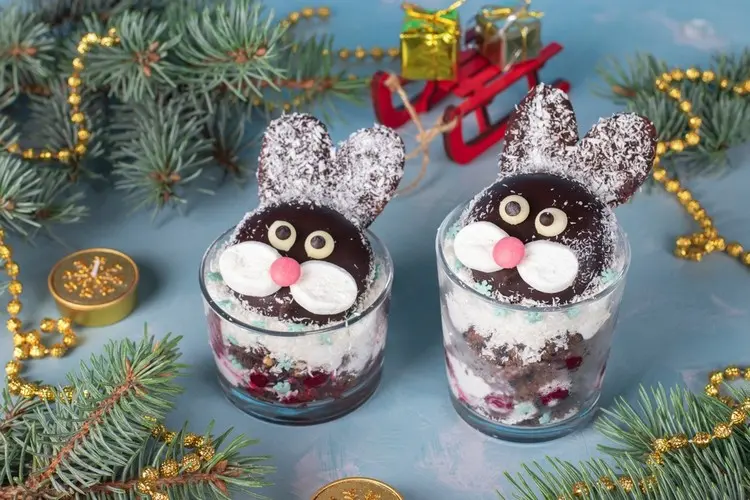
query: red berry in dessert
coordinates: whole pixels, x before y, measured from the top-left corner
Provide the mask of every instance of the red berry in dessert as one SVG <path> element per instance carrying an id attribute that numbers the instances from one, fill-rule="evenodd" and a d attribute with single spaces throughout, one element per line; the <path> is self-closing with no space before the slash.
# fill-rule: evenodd
<path id="1" fill-rule="evenodd" d="M 251 388 L 257 389 L 258 388 L 264 388 L 269 384 L 269 379 L 267 375 L 263 373 L 259 372 L 255 372 L 250 375 L 250 382 Z"/>
<path id="2" fill-rule="evenodd" d="M 326 383 L 329 377 L 326 373 L 322 372 L 313 372 L 303 379 L 303 383 L 306 388 L 316 388 L 321 386 Z"/>
<path id="3" fill-rule="evenodd" d="M 568 370 L 574 370 L 581 366 L 583 359 L 581 356 L 573 356 L 566 358 L 565 362 Z"/>
<path id="4" fill-rule="evenodd" d="M 489 405 L 491 409 L 497 412 L 504 413 L 508 413 L 513 410 L 513 406 L 514 407 L 512 398 L 510 396 L 499 394 L 491 394 L 485 397 L 485 402 Z"/>
<path id="5" fill-rule="evenodd" d="M 546 406 L 550 406 L 555 404 L 561 400 L 566 399 L 569 395 L 569 390 L 566 388 L 557 388 L 552 391 L 545 394 L 541 395 L 540 399 L 542 404 Z"/>

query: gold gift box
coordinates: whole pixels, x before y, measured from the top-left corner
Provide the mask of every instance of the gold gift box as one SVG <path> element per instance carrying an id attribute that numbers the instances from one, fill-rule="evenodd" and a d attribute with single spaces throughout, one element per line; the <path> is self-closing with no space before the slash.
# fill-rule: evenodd
<path id="1" fill-rule="evenodd" d="M 458 12 L 454 9 L 462 2 L 458 2 L 447 9 L 436 11 L 430 11 L 411 4 L 403 5 L 406 13 L 400 36 L 401 46 L 401 77 L 410 80 L 453 80 L 457 79 L 459 46 L 461 36 Z"/>
<path id="2" fill-rule="evenodd" d="M 476 17 L 479 49 L 481 54 L 493 63 L 503 68 L 513 64 L 537 57 L 543 47 L 541 36 L 541 21 L 542 13 L 524 10 L 517 11 L 504 7 L 497 8 L 483 8 Z"/>

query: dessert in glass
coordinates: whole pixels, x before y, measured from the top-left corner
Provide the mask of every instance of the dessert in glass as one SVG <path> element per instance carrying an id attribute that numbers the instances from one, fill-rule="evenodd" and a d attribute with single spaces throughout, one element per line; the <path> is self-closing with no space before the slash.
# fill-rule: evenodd
<path id="1" fill-rule="evenodd" d="M 230 400 L 243 411 L 266 421 L 298 425 L 324 422 L 348 414 L 369 399 L 376 389 L 381 376 L 393 272 L 390 256 L 382 242 L 367 229 L 392 197 L 403 175 L 404 143 L 393 130 L 379 126 L 358 131 L 335 149 L 324 125 L 313 116 L 294 113 L 273 121 L 266 130 L 259 160 L 258 175 L 260 206 L 221 236 L 208 249 L 201 264 L 200 281 L 208 323 L 210 344 L 218 369 L 219 382 Z"/>
<path id="2" fill-rule="evenodd" d="M 599 121 L 580 142 L 575 116 L 567 96 L 560 90 L 542 84 L 531 91 L 510 116 L 498 181 L 450 213 L 439 229 L 436 242 L 446 366 L 453 406 L 466 422 L 488 435 L 515 441 L 540 441 L 560 437 L 578 428 L 593 416 L 600 393 L 630 258 L 629 244 L 611 208 L 627 201 L 646 179 L 654 159 L 656 133 L 652 124 L 640 115 L 624 113 Z"/>

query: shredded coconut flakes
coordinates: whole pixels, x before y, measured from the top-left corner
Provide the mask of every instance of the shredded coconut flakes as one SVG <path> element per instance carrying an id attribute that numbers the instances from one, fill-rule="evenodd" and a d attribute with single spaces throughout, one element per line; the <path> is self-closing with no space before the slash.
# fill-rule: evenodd
<path id="1" fill-rule="evenodd" d="M 344 215 L 361 228 L 367 227 L 382 210 L 393 195 L 402 177 L 405 159 L 404 143 L 398 134 L 391 129 L 380 125 L 357 131 L 335 149 L 324 125 L 313 116 L 294 113 L 281 117 L 270 124 L 266 132 L 259 162 L 258 177 L 261 201 L 265 204 L 304 201 L 330 207 Z"/>

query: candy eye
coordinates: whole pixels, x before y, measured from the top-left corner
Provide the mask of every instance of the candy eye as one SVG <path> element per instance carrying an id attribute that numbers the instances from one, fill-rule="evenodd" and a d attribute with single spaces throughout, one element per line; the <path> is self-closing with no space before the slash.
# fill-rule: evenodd
<path id="1" fill-rule="evenodd" d="M 503 199 L 500 205 L 499 209 L 502 220 L 509 224 L 514 225 L 520 224 L 526 220 L 530 212 L 530 207 L 528 201 L 520 195 L 510 195 Z"/>
<path id="2" fill-rule="evenodd" d="M 271 245 L 275 248 L 282 251 L 289 251 L 296 241 L 296 229 L 288 222 L 279 220 L 274 222 L 268 229 L 268 239 Z"/>
<path id="3" fill-rule="evenodd" d="M 568 222 L 568 217 L 562 210 L 555 208 L 548 208 L 541 211 L 536 218 L 535 225 L 537 233 L 546 237 L 553 237 L 559 235 L 566 229 Z"/>
<path id="4" fill-rule="evenodd" d="M 308 257 L 319 260 L 324 259 L 331 255 L 334 249 L 335 243 L 332 236 L 329 233 L 322 231 L 315 231 L 309 235 L 305 243 L 305 249 Z"/>

